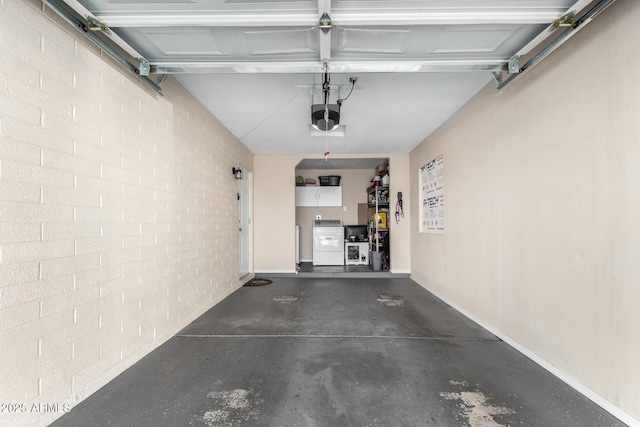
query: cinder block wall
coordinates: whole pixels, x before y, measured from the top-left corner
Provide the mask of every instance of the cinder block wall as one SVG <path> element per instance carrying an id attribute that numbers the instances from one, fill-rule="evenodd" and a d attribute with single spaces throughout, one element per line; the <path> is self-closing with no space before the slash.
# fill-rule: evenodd
<path id="1" fill-rule="evenodd" d="M 0 425 L 44 425 L 63 414 L 65 407 L 77 403 L 176 333 L 179 329 L 239 287 L 238 270 L 236 183 L 231 173 L 232 166 L 252 167 L 253 155 L 170 77 L 163 86 L 164 98 L 146 87 L 36 0 L 0 0 L 0 285 L 0 402 L 21 405 L 0 414 Z M 33 403 L 50 404 L 44 412 L 34 411 Z"/>

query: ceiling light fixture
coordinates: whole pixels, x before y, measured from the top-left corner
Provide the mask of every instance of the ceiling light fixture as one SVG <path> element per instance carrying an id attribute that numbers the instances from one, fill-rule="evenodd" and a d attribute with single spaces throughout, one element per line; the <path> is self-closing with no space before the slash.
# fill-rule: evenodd
<path id="1" fill-rule="evenodd" d="M 326 137 L 344 137 L 346 130 L 346 125 L 339 125 L 335 127 L 331 130 L 326 131 L 318 129 L 318 128 L 312 125 L 309 125 L 309 135 L 313 137 L 323 136 Z"/>

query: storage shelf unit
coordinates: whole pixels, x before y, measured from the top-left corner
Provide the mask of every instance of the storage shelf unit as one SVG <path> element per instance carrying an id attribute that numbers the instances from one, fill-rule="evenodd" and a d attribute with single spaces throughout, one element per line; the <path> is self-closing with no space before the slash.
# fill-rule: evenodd
<path id="1" fill-rule="evenodd" d="M 369 239 L 370 251 L 379 253 L 382 252 L 382 270 L 390 269 L 389 244 L 389 223 L 390 191 L 389 186 L 372 185 L 367 190 L 369 228 Z"/>
<path id="2" fill-rule="evenodd" d="M 388 229 L 389 199 L 389 187 L 373 186 L 368 188 L 368 200 L 370 224 L 370 235 L 371 251 L 376 252 L 381 251 L 384 244 L 384 239 L 388 238 L 389 227 Z"/>

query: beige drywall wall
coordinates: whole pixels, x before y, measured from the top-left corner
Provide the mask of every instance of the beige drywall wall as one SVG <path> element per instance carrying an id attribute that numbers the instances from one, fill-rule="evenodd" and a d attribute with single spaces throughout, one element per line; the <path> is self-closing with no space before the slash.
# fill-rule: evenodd
<path id="1" fill-rule="evenodd" d="M 256 154 L 254 158 L 254 261 L 254 272 L 295 272 L 295 168 L 299 161 L 299 156 L 269 155 Z"/>
<path id="2" fill-rule="evenodd" d="M 254 158 L 254 187 L 255 191 L 254 202 L 254 233 L 255 272 L 295 272 L 295 227 L 296 221 L 295 188 L 296 167 L 302 159 L 322 158 L 322 155 L 274 155 L 256 154 Z M 392 217 L 396 201 L 397 192 L 402 191 L 405 198 L 405 218 L 397 225 L 392 222 L 391 237 L 391 272 L 410 273 L 410 221 L 409 154 L 393 154 L 363 155 L 336 155 L 331 158 L 389 158 L 391 180 L 390 185 Z M 357 220 L 357 206 L 352 212 Z"/>
<path id="3" fill-rule="evenodd" d="M 12 0 L 0 4 L 0 255 L 0 402 L 30 405 L 38 401 L 59 409 L 50 412 L 0 413 L 0 425 L 41 426 L 63 414 L 63 404 L 74 405 L 176 333 L 181 328 L 240 286 L 238 272 L 236 182 L 231 173 L 232 166 L 253 167 L 252 154 L 170 77 L 163 85 L 164 97 L 154 93 L 84 40 L 80 34 L 47 11 L 43 14 L 41 1 Z"/>
<path id="4" fill-rule="evenodd" d="M 411 208 L 412 202 L 411 191 L 412 193 L 411 184 L 412 171 L 410 167 L 410 157 L 408 153 L 390 154 L 389 168 L 391 177 L 390 188 L 390 217 L 389 221 L 390 233 L 391 261 L 391 273 L 411 273 L 411 247 L 410 243 L 411 233 Z M 398 192 L 402 192 L 402 197 L 403 215 L 398 217 L 396 222 L 395 212 L 397 208 Z"/>
<path id="5" fill-rule="evenodd" d="M 640 287 L 640 61 L 636 60 L 640 54 L 640 1 L 615 3 L 587 27 L 501 95 L 491 83 L 443 126 L 411 153 L 411 183 L 415 201 L 412 205 L 412 278 L 449 302 L 556 368 L 564 378 L 574 379 L 606 407 L 609 402 L 636 418 L 640 418 L 640 323 L 637 318 Z M 418 167 L 444 153 L 446 235 L 418 234 Z"/>

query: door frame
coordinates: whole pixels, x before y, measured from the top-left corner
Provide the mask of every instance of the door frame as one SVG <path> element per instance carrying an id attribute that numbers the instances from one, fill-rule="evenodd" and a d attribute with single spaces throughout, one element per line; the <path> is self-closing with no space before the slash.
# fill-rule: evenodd
<path id="1" fill-rule="evenodd" d="M 253 272 L 252 245 L 252 237 L 253 233 L 252 224 L 252 179 L 253 175 L 251 171 L 243 168 L 243 178 L 237 181 L 238 207 L 238 224 L 239 228 L 238 243 L 238 264 L 239 279 Z"/>

